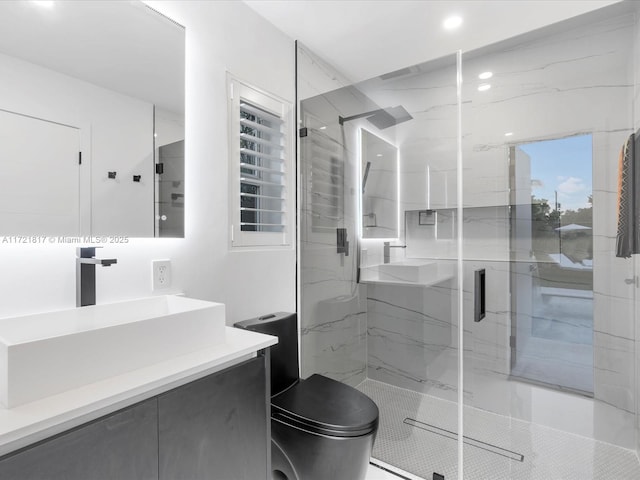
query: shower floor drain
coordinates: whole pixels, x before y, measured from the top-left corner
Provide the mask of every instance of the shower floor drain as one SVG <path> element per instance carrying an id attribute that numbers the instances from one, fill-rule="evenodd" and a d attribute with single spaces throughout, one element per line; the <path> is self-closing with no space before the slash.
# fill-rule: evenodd
<path id="1" fill-rule="evenodd" d="M 524 455 L 499 447 L 495 445 L 465 436 L 463 436 L 463 442 L 468 445 L 517 461 L 522 462 L 524 461 Z M 454 440 L 458 440 L 458 434 L 454 432 L 407 417 L 402 421 L 407 425 Z"/>

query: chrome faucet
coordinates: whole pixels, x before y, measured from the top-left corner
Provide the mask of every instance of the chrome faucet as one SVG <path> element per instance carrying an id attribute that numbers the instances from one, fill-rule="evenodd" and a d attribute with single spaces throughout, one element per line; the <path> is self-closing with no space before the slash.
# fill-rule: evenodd
<path id="1" fill-rule="evenodd" d="M 82 247 L 77 248 L 76 269 L 76 306 L 81 307 L 91 305 L 95 305 L 96 301 L 96 282 L 95 265 L 101 265 L 107 267 L 113 264 L 117 263 L 117 259 L 101 259 L 95 258 L 96 248 L 102 247 Z"/>
<path id="2" fill-rule="evenodd" d="M 384 242 L 383 245 L 383 260 L 385 264 L 389 263 L 390 261 L 390 249 L 393 248 L 406 248 L 406 245 L 390 245 L 390 242 Z"/>

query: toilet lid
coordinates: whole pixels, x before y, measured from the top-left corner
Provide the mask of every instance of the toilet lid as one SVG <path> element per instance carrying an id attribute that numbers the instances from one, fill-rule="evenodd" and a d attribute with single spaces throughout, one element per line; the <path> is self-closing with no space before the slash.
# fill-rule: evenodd
<path id="1" fill-rule="evenodd" d="M 369 434 L 377 428 L 379 414 L 377 405 L 367 396 L 354 388 L 321 375 L 315 374 L 280 394 L 272 398 L 272 418 L 315 433 L 333 436 L 346 437 L 351 437 Z"/>

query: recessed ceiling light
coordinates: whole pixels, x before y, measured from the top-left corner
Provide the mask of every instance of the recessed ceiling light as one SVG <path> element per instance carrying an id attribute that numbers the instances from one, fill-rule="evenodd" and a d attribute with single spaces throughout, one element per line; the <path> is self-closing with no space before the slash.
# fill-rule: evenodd
<path id="1" fill-rule="evenodd" d="M 478 77 L 479 79 L 484 80 L 491 78 L 493 76 L 493 72 L 487 71 L 479 74 Z"/>
<path id="2" fill-rule="evenodd" d="M 505 136 L 508 137 L 513 135 L 513 132 L 509 132 L 505 133 Z"/>
<path id="3" fill-rule="evenodd" d="M 54 4 L 55 4 L 54 0 L 32 0 L 33 4 L 40 7 L 49 9 L 53 8 Z"/>
<path id="4" fill-rule="evenodd" d="M 443 27 L 448 30 L 452 30 L 457 28 L 461 26 L 463 22 L 463 21 L 462 17 L 456 15 L 452 15 L 452 16 L 446 18 L 443 22 Z"/>
<path id="5" fill-rule="evenodd" d="M 327 128 L 327 126 L 323 126 L 318 129 L 320 130 L 326 130 Z"/>
<path id="6" fill-rule="evenodd" d="M 486 83 L 482 84 L 481 83 L 478 87 L 478 91 L 486 91 L 490 89 L 491 87 L 491 85 Z"/>
<path id="7" fill-rule="evenodd" d="M 382 157 L 384 155 L 380 154 L 375 155 L 378 157 Z"/>

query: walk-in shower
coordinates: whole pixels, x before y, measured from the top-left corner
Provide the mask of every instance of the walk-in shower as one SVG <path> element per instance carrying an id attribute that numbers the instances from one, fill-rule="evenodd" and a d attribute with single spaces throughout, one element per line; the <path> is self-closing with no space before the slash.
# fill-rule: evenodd
<path id="1" fill-rule="evenodd" d="M 615 257 L 619 150 L 640 125 L 640 30 L 634 2 L 624 2 L 477 50 L 455 54 L 353 84 L 303 46 L 298 45 L 298 78 L 299 122 L 305 133 L 299 140 L 299 274 L 302 376 L 320 373 L 358 387 L 380 406 L 380 427 L 372 462 L 410 478 L 519 479 L 640 479 L 638 459 L 638 386 L 640 327 L 637 311 L 637 259 Z M 366 154 L 365 140 L 375 137 L 385 144 L 399 169 Z M 351 240 L 348 251 L 336 252 L 336 229 L 344 229 Z M 395 207 L 397 227 L 390 235 L 377 228 Z M 384 260 L 384 244 L 403 247 L 389 249 L 389 263 Z M 387 177 L 389 193 L 378 186 Z"/>

